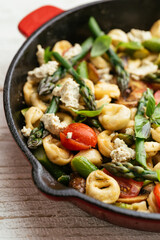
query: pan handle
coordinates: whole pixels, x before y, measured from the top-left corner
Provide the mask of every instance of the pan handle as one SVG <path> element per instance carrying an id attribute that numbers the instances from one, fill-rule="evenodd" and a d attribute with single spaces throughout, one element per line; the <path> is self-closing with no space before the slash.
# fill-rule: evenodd
<path id="1" fill-rule="evenodd" d="M 18 28 L 21 33 L 25 36 L 28 37 L 36 30 L 42 25 L 49 20 L 65 11 L 61 9 L 53 6 L 47 5 L 42 7 L 41 7 L 33 11 L 23 18 L 18 25 Z"/>

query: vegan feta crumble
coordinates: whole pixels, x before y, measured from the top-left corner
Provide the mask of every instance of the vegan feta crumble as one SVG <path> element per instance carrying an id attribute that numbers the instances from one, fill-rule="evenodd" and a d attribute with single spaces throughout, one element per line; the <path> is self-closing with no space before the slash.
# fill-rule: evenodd
<path id="1" fill-rule="evenodd" d="M 24 127 L 21 129 L 21 131 L 23 135 L 23 136 L 28 137 L 29 137 L 32 130 L 31 128 L 26 128 L 26 126 L 22 126 Z"/>
<path id="2" fill-rule="evenodd" d="M 69 107 L 78 109 L 79 107 L 79 100 L 80 96 L 79 89 L 79 84 L 78 84 L 71 78 L 67 78 L 64 84 L 60 86 L 56 86 L 53 91 L 53 95 L 61 97 L 60 99 L 62 103 L 64 103 L 66 107 Z"/>
<path id="3" fill-rule="evenodd" d="M 64 53 L 64 58 L 68 60 L 77 55 L 82 51 L 82 49 L 80 45 L 81 44 L 77 44 L 77 42 L 73 47 L 69 48 L 69 50 Z"/>
<path id="4" fill-rule="evenodd" d="M 130 41 L 138 42 L 142 42 L 146 40 L 148 40 L 152 38 L 151 32 L 150 31 L 146 31 L 137 29 L 130 29 L 132 30 L 128 33 L 127 34 Z"/>
<path id="5" fill-rule="evenodd" d="M 58 116 L 57 116 L 53 113 L 47 113 L 43 115 L 41 119 L 41 120 L 43 123 L 45 127 L 45 129 L 46 129 L 51 133 L 54 135 L 59 135 L 61 131 L 65 129 L 67 127 L 67 123 L 65 122 L 61 122 Z"/>
<path id="6" fill-rule="evenodd" d="M 67 135 L 67 139 L 71 139 L 72 137 L 72 132 L 68 132 Z"/>
<path id="7" fill-rule="evenodd" d="M 35 68 L 31 71 L 28 72 L 28 75 L 27 80 L 30 81 L 34 81 L 38 82 L 42 79 L 48 76 L 49 74 L 49 76 L 53 75 L 53 73 L 57 70 L 58 66 L 58 62 L 54 61 L 50 61 L 47 63 L 42 64 L 40 67 Z"/>
<path id="8" fill-rule="evenodd" d="M 135 158 L 135 151 L 127 146 L 124 141 L 118 138 L 117 137 L 114 141 L 114 151 L 113 149 L 110 155 L 112 160 L 112 162 L 124 162 Z"/>

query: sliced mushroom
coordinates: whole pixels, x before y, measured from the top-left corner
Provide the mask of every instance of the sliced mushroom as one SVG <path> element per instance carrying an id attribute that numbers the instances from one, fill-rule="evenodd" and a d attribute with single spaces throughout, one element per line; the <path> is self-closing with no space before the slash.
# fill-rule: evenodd
<path id="1" fill-rule="evenodd" d="M 129 203 L 134 203 L 143 201 L 147 199 L 149 194 L 142 194 L 144 195 L 139 195 L 135 197 L 125 198 L 120 198 L 116 201 L 118 202 L 127 203 L 131 204 Z"/>
<path id="2" fill-rule="evenodd" d="M 131 107 L 135 107 L 137 106 L 139 101 L 142 96 L 143 92 L 146 91 L 147 87 L 147 86 L 144 82 L 140 81 L 135 81 L 131 80 L 130 83 L 131 92 L 127 98 L 123 98 L 122 95 L 116 102 L 116 103 L 126 105 L 124 106 Z"/>

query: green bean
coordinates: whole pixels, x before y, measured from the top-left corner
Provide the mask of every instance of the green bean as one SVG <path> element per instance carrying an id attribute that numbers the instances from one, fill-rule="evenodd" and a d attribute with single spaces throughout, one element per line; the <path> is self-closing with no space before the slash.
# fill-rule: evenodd
<path id="1" fill-rule="evenodd" d="M 82 61 L 78 66 L 77 69 L 77 73 L 83 78 L 88 78 L 88 72 L 87 65 L 86 61 Z"/>
<path id="2" fill-rule="evenodd" d="M 81 156 L 76 156 L 78 157 L 73 158 L 71 164 L 74 170 L 78 172 L 82 177 L 87 178 L 89 174 L 93 171 L 97 170 L 98 168 L 91 162 L 85 157 Z"/>

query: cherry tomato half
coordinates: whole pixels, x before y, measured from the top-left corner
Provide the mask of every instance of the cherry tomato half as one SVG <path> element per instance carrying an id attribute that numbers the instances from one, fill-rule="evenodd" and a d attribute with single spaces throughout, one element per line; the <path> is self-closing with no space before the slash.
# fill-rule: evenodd
<path id="1" fill-rule="evenodd" d="M 120 187 L 120 196 L 118 197 L 122 198 L 135 197 L 138 195 L 143 184 L 143 182 L 138 182 L 132 179 L 129 179 L 121 177 L 117 177 L 113 175 L 105 169 L 103 171 L 108 175 L 114 178 L 118 183 Z"/>
<path id="2" fill-rule="evenodd" d="M 156 104 L 160 103 L 160 90 L 159 90 L 155 92 L 154 96 L 156 103 Z"/>
<path id="3" fill-rule="evenodd" d="M 76 151 L 88 149 L 92 147 L 95 147 L 97 143 L 97 136 L 93 129 L 89 127 L 89 126 L 82 123 L 73 123 L 68 126 L 60 133 L 60 137 L 62 145 L 66 148 L 70 150 Z M 72 133 L 72 137 L 71 138 L 67 138 L 67 133 L 68 133 L 70 132 Z"/>
<path id="4" fill-rule="evenodd" d="M 153 192 L 155 196 L 158 207 L 160 208 L 160 184 L 156 184 L 156 186 L 154 188 Z"/>

